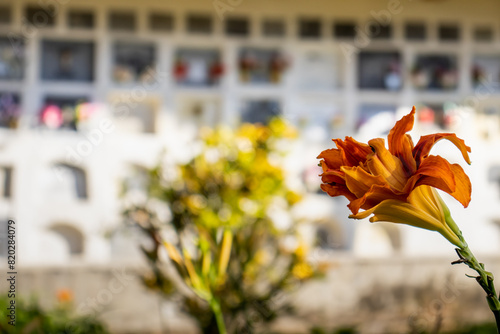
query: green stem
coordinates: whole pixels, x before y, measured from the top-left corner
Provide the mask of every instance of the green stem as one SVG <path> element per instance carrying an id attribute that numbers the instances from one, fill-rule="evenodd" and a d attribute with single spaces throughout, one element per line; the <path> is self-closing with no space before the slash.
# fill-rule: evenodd
<path id="1" fill-rule="evenodd" d="M 455 232 L 463 245 L 456 249 L 460 259 L 451 263 L 453 264 L 464 263 L 470 268 L 476 271 L 479 276 L 475 277 L 476 280 L 486 293 L 486 297 L 489 307 L 494 314 L 497 327 L 497 332 L 500 333 L 500 301 L 494 286 L 494 278 L 492 273 L 485 270 L 484 264 L 479 262 L 469 248 L 460 230 L 449 214 L 445 215 L 446 221 L 450 228 Z"/>
<path id="2" fill-rule="evenodd" d="M 219 303 L 215 298 L 212 298 L 209 303 L 216 320 L 217 325 L 219 333 L 220 334 L 227 334 L 226 326 L 225 326 L 223 314 Z"/>

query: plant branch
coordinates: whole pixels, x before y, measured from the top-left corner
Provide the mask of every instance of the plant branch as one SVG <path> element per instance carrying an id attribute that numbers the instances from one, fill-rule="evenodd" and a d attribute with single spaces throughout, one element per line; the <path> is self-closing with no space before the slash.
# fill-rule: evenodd
<path id="1" fill-rule="evenodd" d="M 455 250 L 460 258 L 450 264 L 457 264 L 464 263 L 470 268 L 477 272 L 478 276 L 471 276 L 467 275 L 468 277 L 475 278 L 478 283 L 486 293 L 486 297 L 489 307 L 494 314 L 497 327 L 497 332 L 500 333 L 500 301 L 494 286 L 494 277 L 492 273 L 485 270 L 484 264 L 479 262 L 469 248 L 461 232 L 453 220 L 450 215 L 446 215 L 446 221 L 458 236 L 463 245 Z"/>

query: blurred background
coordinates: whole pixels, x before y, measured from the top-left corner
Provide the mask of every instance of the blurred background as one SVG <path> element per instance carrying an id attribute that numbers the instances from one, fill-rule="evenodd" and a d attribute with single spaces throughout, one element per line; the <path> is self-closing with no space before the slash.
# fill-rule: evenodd
<path id="1" fill-rule="evenodd" d="M 139 278 L 151 269 L 137 244 L 148 241 L 141 231 L 124 223 L 124 209 L 148 200 L 148 172 L 163 159 L 182 163 L 198 153 L 202 129 L 224 126 L 234 130 L 246 123 L 268 123 L 272 117 L 280 117 L 297 130 L 282 164 L 290 188 L 300 193 L 302 200 L 289 213 L 297 223 L 296 236 L 308 249 L 307 261 L 323 273 L 290 292 L 295 315 L 278 317 L 271 324 L 272 331 L 286 333 L 332 332 L 340 328 L 365 333 L 431 333 L 492 320 L 479 288 L 463 275 L 467 269 L 449 265 L 455 258 L 452 246 L 436 233 L 393 224 L 349 221 L 345 199 L 331 198 L 321 192 L 317 154 L 333 145 L 330 139 L 351 136 L 361 141 L 386 136 L 396 120 L 416 106 L 418 115 L 412 139 L 431 132 L 456 132 L 472 149 L 472 166 L 465 166 L 458 150 L 449 143 L 440 143 L 432 151 L 464 166 L 473 184 L 472 204 L 465 210 L 450 197 L 444 197 L 470 245 L 492 272 L 500 274 L 500 193 L 500 49 L 499 2 L 494 0 L 375 0 L 340 1 L 188 0 L 182 1 L 126 0 L 0 0 L 0 258 L 2 268 L 7 267 L 7 219 L 14 219 L 17 229 L 18 294 L 26 298 L 35 295 L 42 308 L 49 310 L 69 301 L 76 315 L 96 317 L 113 333 L 197 333 L 198 325 L 178 307 L 179 301 L 146 288 Z M 2 275 L 1 291 L 9 289 Z"/>

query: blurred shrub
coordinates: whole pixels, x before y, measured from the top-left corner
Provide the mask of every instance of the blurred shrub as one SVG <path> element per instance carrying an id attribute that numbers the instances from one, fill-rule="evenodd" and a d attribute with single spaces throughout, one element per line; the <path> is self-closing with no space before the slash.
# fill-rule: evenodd
<path id="1" fill-rule="evenodd" d="M 106 328 L 101 322 L 94 318 L 82 316 L 76 316 L 72 310 L 70 301 L 66 298 L 67 294 L 61 297 L 58 293 L 59 304 L 55 308 L 48 310 L 41 309 L 35 298 L 28 301 L 22 299 L 16 298 L 15 322 L 15 326 L 9 324 L 10 319 L 7 316 L 7 312 L 10 305 L 10 300 L 5 296 L 0 296 L 0 333 L 5 334 L 23 333 L 30 334 L 103 334 L 109 333 Z"/>
<path id="2" fill-rule="evenodd" d="M 153 274 L 144 278 L 146 285 L 166 295 L 174 294 L 178 289 L 175 280 L 177 276 L 191 291 L 182 295 L 183 305 L 188 312 L 197 318 L 205 333 L 216 333 L 222 317 L 230 332 L 253 333 L 258 326 L 275 318 L 278 312 L 291 310 L 282 293 L 291 289 L 299 283 L 315 275 L 315 271 L 306 260 L 306 247 L 296 233 L 295 225 L 289 213 L 291 206 L 300 200 L 300 196 L 286 185 L 282 149 L 295 137 L 295 132 L 283 120 L 273 119 L 268 126 L 245 124 L 235 130 L 223 127 L 215 129 L 204 129 L 201 134 L 201 142 L 197 153 L 188 163 L 175 163 L 167 158 L 149 173 L 148 201 L 143 205 L 136 205 L 127 209 L 125 213 L 129 220 L 141 226 L 151 245 L 142 248 L 150 261 Z M 160 213 L 165 206 L 169 212 L 162 219 Z M 168 273 L 168 263 L 175 268 L 174 275 Z"/>

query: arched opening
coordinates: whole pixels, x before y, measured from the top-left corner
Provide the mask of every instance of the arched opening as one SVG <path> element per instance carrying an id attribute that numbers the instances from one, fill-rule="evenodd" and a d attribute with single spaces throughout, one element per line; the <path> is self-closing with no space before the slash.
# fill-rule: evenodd
<path id="1" fill-rule="evenodd" d="M 380 228 L 384 230 L 389 238 L 393 251 L 398 252 L 400 251 L 402 247 L 401 236 L 399 227 L 395 224 L 391 223 L 379 223 Z"/>
<path id="2" fill-rule="evenodd" d="M 54 166 L 59 181 L 67 181 L 63 182 L 71 186 L 70 193 L 73 193 L 79 199 L 87 199 L 88 197 L 87 176 L 85 170 L 79 167 L 78 167 L 64 163 L 58 163 Z"/>
<path id="3" fill-rule="evenodd" d="M 84 237 L 80 230 L 72 226 L 65 224 L 54 224 L 48 229 L 57 234 L 63 238 L 69 247 L 69 251 L 71 256 L 75 256 L 82 255 L 84 250 Z"/>
<path id="4" fill-rule="evenodd" d="M 148 188 L 149 178 L 149 170 L 143 166 L 136 164 L 130 164 L 127 168 L 123 183 L 124 192 L 137 192 L 146 193 Z"/>
<path id="5" fill-rule="evenodd" d="M 330 250 L 345 250 L 348 246 L 348 245 L 344 231 L 340 224 L 334 220 L 326 220 L 322 221 L 319 221 L 315 223 L 316 226 L 315 245 L 321 249 Z"/>

